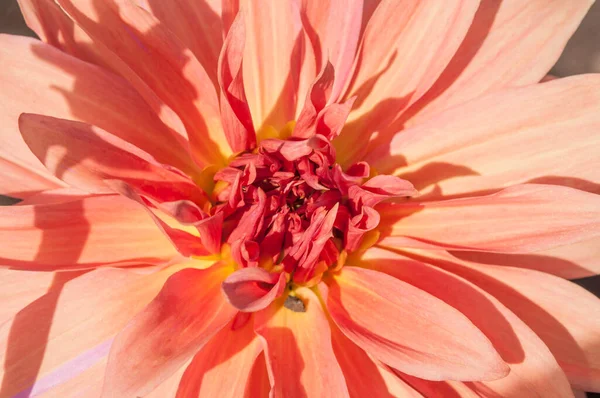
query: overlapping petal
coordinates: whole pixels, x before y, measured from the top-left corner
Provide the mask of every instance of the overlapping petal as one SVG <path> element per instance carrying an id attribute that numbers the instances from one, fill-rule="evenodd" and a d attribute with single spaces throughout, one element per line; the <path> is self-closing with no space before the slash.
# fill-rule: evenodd
<path id="1" fill-rule="evenodd" d="M 257 313 L 255 319 L 255 330 L 263 342 L 271 386 L 271 392 L 270 396 L 275 398 L 286 397 L 302 394 L 307 397 L 345 397 L 349 396 L 342 371 L 337 363 L 332 347 L 330 329 L 327 318 L 319 300 L 314 292 L 306 288 L 300 288 L 296 290 L 298 298 L 304 302 L 305 312 L 297 312 L 289 310 L 280 303 L 271 306 Z"/>
<path id="2" fill-rule="evenodd" d="M 431 202 L 383 205 L 380 211 L 382 218 L 381 224 L 388 227 L 381 245 L 389 247 L 410 247 L 505 252 L 528 252 L 548 249 L 597 237 L 600 233 L 600 201 L 596 195 L 566 187 L 530 184 L 512 187 L 491 195 L 477 197 Z"/>
<path id="3" fill-rule="evenodd" d="M 326 305 L 333 320 L 346 336 L 369 354 L 394 368 L 417 377 L 430 380 L 462 380 L 469 381 L 498 379 L 507 375 L 508 368 L 488 340 L 465 316 L 442 301 L 411 285 L 375 271 L 354 267 L 344 267 L 334 278 L 319 285 L 324 292 Z"/>
<path id="4" fill-rule="evenodd" d="M 158 296 L 125 327 L 116 338 L 111 348 L 103 392 L 104 397 L 121 396 L 137 396 L 147 394 L 181 367 L 218 332 L 233 319 L 237 311 L 229 305 L 220 293 L 220 285 L 230 271 L 230 266 L 218 263 L 204 270 L 190 268 L 179 271 L 167 280 Z"/>
<path id="5" fill-rule="evenodd" d="M 600 150 L 600 139 L 597 132 L 600 127 L 600 75 L 586 75 L 561 79 L 539 85 L 510 89 L 487 95 L 441 113 L 415 127 L 396 134 L 392 140 L 373 150 L 367 160 L 381 172 L 397 174 L 416 183 L 425 198 L 435 198 L 477 194 L 500 189 L 516 184 L 531 182 L 569 186 L 595 193 L 600 193 L 600 160 L 597 154 Z"/>
<path id="6" fill-rule="evenodd" d="M 433 258 L 426 252 L 412 252 L 404 255 L 386 250 L 373 248 L 366 252 L 362 260 L 362 265 L 397 278 L 421 289 L 444 301 L 461 312 L 488 337 L 502 358 L 510 367 L 510 372 L 506 377 L 499 380 L 476 383 L 470 386 L 483 397 L 494 397 L 498 394 L 503 397 L 519 397 L 523 395 L 535 397 L 560 397 L 569 395 L 569 383 L 552 354 L 536 334 L 512 312 L 491 295 L 468 281 L 435 266 L 440 262 L 425 263 Z M 430 390 L 447 389 L 456 387 L 431 384 L 424 382 L 414 385 L 414 381 L 407 380 L 421 391 L 425 389 Z"/>
<path id="7" fill-rule="evenodd" d="M 42 271 L 57 270 L 88 269 L 106 265 L 151 264 L 166 264 L 178 256 L 172 245 L 157 227 L 147 213 L 134 202 L 116 195 L 80 197 L 62 203 L 0 207 L 0 238 L 4 245 L 0 260 L 0 266 L 20 269 Z"/>

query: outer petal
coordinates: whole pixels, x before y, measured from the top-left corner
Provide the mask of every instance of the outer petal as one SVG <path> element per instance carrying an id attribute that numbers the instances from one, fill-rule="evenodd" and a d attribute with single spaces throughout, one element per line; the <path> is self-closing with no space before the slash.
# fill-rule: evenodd
<path id="1" fill-rule="evenodd" d="M 349 397 L 348 392 L 342 372 L 336 360 L 331 344 L 331 334 L 328 321 L 317 296 L 310 290 L 306 288 L 300 288 L 296 290 L 298 296 L 304 303 L 306 312 L 295 312 L 286 308 L 279 302 L 256 314 L 255 323 L 256 333 L 261 337 L 264 346 L 271 384 L 271 397 L 276 398 L 302 395 L 308 397 Z"/>
<path id="2" fill-rule="evenodd" d="M 375 358 L 403 372 L 428 380 L 493 380 L 507 375 L 508 367 L 500 358 L 490 342 L 464 315 L 441 301 L 417 288 L 379 272 L 355 267 L 343 267 L 339 274 L 327 282 L 327 287 L 322 283 L 320 287 L 326 289 L 325 299 L 330 315 L 345 335 Z"/>
<path id="3" fill-rule="evenodd" d="M 34 168 L 17 164 L 4 158 L 0 157 L 0 195 L 7 195 L 22 198 L 34 195 L 40 191 L 57 189 L 64 184 L 58 180 L 40 165 L 36 164 L 37 161 L 32 154 L 22 151 L 30 163 L 36 165 Z"/>
<path id="4" fill-rule="evenodd" d="M 125 67 L 104 45 L 94 40 L 84 31 L 58 6 L 54 0 L 17 0 L 27 24 L 38 36 L 41 40 L 66 53 L 84 61 L 98 65 L 118 73 Z"/>
<path id="5" fill-rule="evenodd" d="M 218 72 L 218 77 L 220 92 L 221 119 L 227 140 L 233 152 L 239 152 L 253 149 L 256 145 L 256 137 L 250 112 L 244 89 L 243 73 L 242 66 L 246 35 L 243 15 L 239 13 L 228 33 L 219 59 Z"/>
<path id="6" fill-rule="evenodd" d="M 156 196 L 168 198 L 173 195 L 188 199 L 202 199 L 205 195 L 190 179 L 159 164 L 145 152 L 103 130 L 91 125 L 39 115 L 22 114 L 19 119 L 19 126 L 24 139 L 31 150 L 52 174 L 74 187 L 96 193 L 110 193 L 114 191 L 103 182 L 107 179 L 119 179 L 135 186 L 154 186 L 159 191 Z"/>
<path id="7" fill-rule="evenodd" d="M 241 11 L 245 17 L 246 35 L 243 69 L 243 78 L 254 125 L 257 130 L 264 125 L 273 125 L 276 129 L 280 129 L 288 122 L 294 119 L 298 89 L 298 81 L 302 64 L 303 47 L 307 45 L 302 29 L 299 11 L 295 3 L 288 1 L 275 1 L 263 2 L 249 1 L 241 3 Z"/>
<path id="8" fill-rule="evenodd" d="M 442 113 L 417 127 L 403 131 L 369 155 L 370 163 L 382 173 L 395 173 L 413 182 L 425 197 L 464 195 L 500 189 L 515 184 L 531 182 L 570 186 L 592 192 L 600 193 L 600 136 L 596 133 L 600 128 L 600 74 L 571 77 L 529 87 L 508 89 L 482 97 Z"/>
<path id="9" fill-rule="evenodd" d="M 2 266 L 21 269 L 44 270 L 92 268 L 108 264 L 121 265 L 136 263 L 164 263 L 174 258 L 177 254 L 173 247 L 152 221 L 145 211 L 132 201 L 119 196 L 100 196 L 74 199 L 64 203 L 0 207 L 0 241 L 3 247 L 0 260 Z"/>
<path id="10" fill-rule="evenodd" d="M 381 243 L 382 246 L 397 247 L 444 248 L 450 249 L 507 252 L 522 252 L 542 250 L 600 236 L 600 201 L 597 195 L 565 187 L 532 184 L 511 187 L 492 195 L 443 201 L 393 205 L 381 205 L 380 212 L 382 218 L 381 225 L 390 227 Z"/>
<path id="11" fill-rule="evenodd" d="M 385 250 L 372 248 L 365 253 L 361 261 L 362 265 L 385 273 L 419 288 L 437 297 L 461 312 L 471 320 L 490 340 L 504 361 L 509 364 L 511 371 L 505 378 L 494 381 L 477 383 L 470 386 L 486 397 L 560 397 L 569 396 L 569 383 L 552 354 L 540 339 L 514 314 L 489 294 L 465 280 L 438 267 L 427 264 L 422 261 L 429 261 L 428 252 L 423 252 L 424 256 L 419 256 L 420 252 L 415 253 L 413 258 Z M 427 396 L 431 389 L 440 393 L 440 389 L 448 389 L 463 388 L 457 385 L 442 385 L 434 383 L 426 383 L 414 384 L 416 380 L 405 378 L 408 382 Z M 441 396 L 453 396 L 448 393 Z"/>
<path id="12" fill-rule="evenodd" d="M 592 239 L 554 248 L 547 250 L 530 254 L 515 254 L 476 252 L 454 252 L 453 255 L 462 259 L 479 263 L 495 265 L 505 265 L 522 268 L 532 269 L 555 275 L 567 279 L 577 279 L 596 275 L 600 274 L 600 238 L 597 237 Z"/>
<path id="13" fill-rule="evenodd" d="M 251 371 L 251 375 L 244 394 L 244 398 L 269 398 L 271 389 L 264 351 L 258 357 L 254 364 Z"/>
<path id="14" fill-rule="evenodd" d="M 217 96 L 213 85 L 205 71 L 189 49 L 183 46 L 174 34 L 161 25 L 159 21 L 146 11 L 136 5 L 130 0 L 115 0 L 111 2 L 58 0 L 59 5 L 94 39 L 106 46 L 129 68 L 125 76 L 147 101 L 154 105 L 155 111 L 166 119 L 172 127 L 179 127 L 172 123 L 172 115 L 165 116 L 169 108 L 179 116 L 187 131 L 196 161 L 202 165 L 221 164 L 224 156 L 230 153 L 220 125 Z"/>
<path id="15" fill-rule="evenodd" d="M 217 63 L 223 42 L 221 17 L 220 12 L 211 5 L 211 1 L 203 0 L 190 1 L 186 0 L 173 0 L 169 1 L 155 0 L 132 0 L 137 4 L 150 12 L 163 24 L 180 39 L 183 44 L 190 49 L 206 71 L 216 87 L 217 81 Z"/>
<path id="16" fill-rule="evenodd" d="M 331 62 L 335 70 L 335 82 L 333 83 L 331 96 L 333 101 L 337 99 L 349 77 L 357 49 L 363 14 L 364 0 L 353 0 L 349 2 L 341 0 L 328 0 L 324 1 L 314 0 L 297 0 L 301 4 L 302 20 L 315 52 L 319 70 L 323 67 L 327 61 Z"/>
<path id="17" fill-rule="evenodd" d="M 331 325 L 332 339 L 333 349 L 337 360 L 344 374 L 350 397 L 366 397 L 370 396 L 375 397 L 389 398 L 396 397 L 423 397 L 396 375 L 387 366 L 375 362 L 367 355 L 365 351 L 356 345 L 343 334 L 335 325 Z"/>
<path id="18" fill-rule="evenodd" d="M 356 96 L 355 108 L 349 117 L 349 122 L 336 144 L 343 162 L 350 164 L 358 160 L 366 148 L 364 142 L 369 135 L 386 127 L 404 110 L 424 94 L 433 84 L 451 59 L 469 28 L 479 4 L 479 0 L 455 0 L 442 2 L 409 0 L 384 0 L 378 6 L 367 25 L 357 58 L 351 83 L 345 94 L 345 98 Z"/>
<path id="19" fill-rule="evenodd" d="M 220 285 L 230 271 L 228 266 L 218 263 L 206 270 L 192 269 L 185 269 L 172 276 L 165 284 L 159 295 L 138 315 L 129 324 L 116 338 L 111 350 L 103 392 L 103 397 L 124 396 L 137 396 L 146 394 L 176 371 L 232 319 L 237 311 L 226 302 L 220 291 Z"/>
<path id="20" fill-rule="evenodd" d="M 233 325 L 226 326 L 206 344 L 194 358 L 192 362 L 185 372 L 177 393 L 177 398 L 202 397 L 236 398 L 242 397 L 250 381 L 251 372 L 258 356 L 262 351 L 262 347 L 253 330 L 253 322 L 248 322 L 241 329 L 233 330 Z"/>
<path id="21" fill-rule="evenodd" d="M 536 83 L 541 80 L 556 62 L 568 40 L 576 29 L 589 8 L 593 4 L 593 0 L 535 0 L 527 2 L 526 6 L 519 0 L 483 0 L 466 37 L 453 59 L 431 90 L 424 96 L 416 107 L 417 117 L 408 124 L 417 123 L 444 109 L 500 88 Z"/>
<path id="22" fill-rule="evenodd" d="M 111 132 L 141 148 L 162 162 L 173 165 L 187 172 L 192 172 L 195 168 L 185 148 L 174 139 L 174 134 L 165 127 L 137 93 L 122 79 L 99 68 L 80 61 L 36 40 L 23 37 L 0 35 L 0 56 L 3 61 L 0 76 L 0 84 L 6 92 L 14 92 L 20 95 L 0 96 L 0 156 L 43 177 L 47 174 L 45 169 L 26 147 L 18 131 L 18 118 L 21 113 L 27 112 L 87 122 Z M 55 182 L 54 187 L 61 186 Z"/>
<path id="23" fill-rule="evenodd" d="M 510 267 L 497 267 L 474 263 L 469 263 L 451 258 L 443 262 L 436 263 L 466 278 L 484 289 L 496 297 L 532 328 L 548 347 L 567 375 L 572 385 L 587 391 L 600 391 L 600 339 L 598 333 L 600 329 L 600 303 L 596 297 L 575 284 L 547 274 L 535 271 Z"/>
<path id="24" fill-rule="evenodd" d="M 155 296 L 168 276 L 181 267 L 174 266 L 154 274 L 145 275 L 125 270 L 113 269 L 98 269 L 73 279 L 73 273 L 61 273 L 57 275 L 47 293 L 28 305 L 0 328 L 0 360 L 3 364 L 1 396 L 13 396 L 22 391 L 35 396 L 63 383 L 70 383 L 72 378 L 85 377 L 84 373 L 89 371 L 106 357 L 113 337 L 123 326 Z"/>
<path id="25" fill-rule="evenodd" d="M 0 325 L 13 316 L 23 308 L 45 294 L 52 283 L 55 274 L 48 272 L 31 272 L 0 269 L 0 302 L 3 304 L 0 308 Z"/>

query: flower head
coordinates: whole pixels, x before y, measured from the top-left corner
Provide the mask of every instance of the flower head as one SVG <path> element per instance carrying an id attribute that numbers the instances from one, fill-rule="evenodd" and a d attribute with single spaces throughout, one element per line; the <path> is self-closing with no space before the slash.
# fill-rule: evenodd
<path id="1" fill-rule="evenodd" d="M 3 82 L 0 163 L 2 192 L 24 200 L 17 205 L 0 209 L 0 254 L 4 287 L 1 340 L 4 364 L 1 396 L 26 396 L 47 393 L 53 396 L 160 397 L 569 396 L 573 388 L 600 391 L 599 337 L 600 302 L 565 279 L 597 274 L 600 225 L 598 134 L 600 123 L 600 77 L 588 75 L 540 83 L 592 2 L 588 1 L 533 1 L 525 7 L 517 1 L 243 1 L 65 0 L 20 0 L 25 19 L 43 41 L 2 35 Z"/>

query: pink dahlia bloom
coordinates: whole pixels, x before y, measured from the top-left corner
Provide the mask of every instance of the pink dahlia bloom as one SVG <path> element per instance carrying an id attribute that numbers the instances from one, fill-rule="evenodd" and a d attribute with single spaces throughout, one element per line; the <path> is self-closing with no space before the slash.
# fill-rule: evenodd
<path id="1" fill-rule="evenodd" d="M 0 210 L 2 397 L 545 397 L 570 397 L 574 389 L 600 391 L 600 303 L 594 296 L 568 281 L 600 271 L 600 75 L 578 76 L 541 83 L 592 2 L 585 0 L 364 0 L 229 1 L 175 0 L 20 0 L 27 23 L 43 40 L 0 35 L 0 189 L 23 202 Z"/>

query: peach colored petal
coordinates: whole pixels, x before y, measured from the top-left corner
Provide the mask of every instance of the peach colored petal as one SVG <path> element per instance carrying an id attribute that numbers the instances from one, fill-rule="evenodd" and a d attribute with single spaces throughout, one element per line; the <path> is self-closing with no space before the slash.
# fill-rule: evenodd
<path id="1" fill-rule="evenodd" d="M 190 50 L 185 47 L 177 38 L 152 15 L 129 0 L 114 0 L 109 2 L 58 0 L 60 6 L 94 39 L 105 45 L 126 64 L 129 69 L 125 76 L 144 98 L 148 102 L 153 105 L 156 112 L 163 117 L 166 112 L 174 111 L 181 119 L 189 137 L 194 159 L 202 166 L 223 163 L 223 157 L 230 154 L 219 120 L 218 101 L 214 86 L 207 74 Z M 170 121 L 173 115 L 164 116 Z M 177 127 L 170 122 L 170 126 Z"/>
<path id="2" fill-rule="evenodd" d="M 100 398 L 102 382 L 107 361 L 107 357 L 103 358 L 87 369 L 65 382 L 52 387 L 40 393 L 35 394 L 36 397 L 47 398 L 83 397 L 88 398 Z"/>
<path id="3" fill-rule="evenodd" d="M 135 186 L 157 185 L 163 192 L 158 193 L 163 196 L 179 194 L 182 199 L 205 198 L 204 193 L 188 178 L 157 163 L 150 155 L 121 139 L 97 127 L 84 123 L 32 114 L 22 114 L 19 119 L 20 132 L 29 148 L 52 174 L 64 181 L 69 185 L 85 191 L 97 193 L 110 193 L 115 192 L 103 182 L 108 179 L 119 179 Z"/>
<path id="4" fill-rule="evenodd" d="M 349 2 L 342 0 L 296 0 L 300 3 L 302 20 L 315 52 L 318 70 L 324 67 L 327 61 L 331 62 L 335 70 L 335 82 L 333 83 L 331 97 L 336 101 L 349 77 L 356 54 L 363 15 L 364 0 L 353 0 Z"/>
<path id="5" fill-rule="evenodd" d="M 0 325 L 13 316 L 20 310 L 46 293 L 51 285 L 54 277 L 54 273 L 48 272 L 34 272 L 20 271 L 5 269 L 0 269 L 0 301 L 2 305 L 0 308 Z"/>
<path id="6" fill-rule="evenodd" d="M 509 267 L 499 267 L 467 262 L 456 259 L 449 259 L 442 264 L 445 268 L 466 278 L 496 297 L 533 329 L 549 348 L 556 359 L 565 372 L 571 384 L 586 391 L 600 391 L 600 341 L 597 334 L 600 329 L 600 303 L 596 297 L 579 286 L 554 276 L 536 271 Z"/>
<path id="7" fill-rule="evenodd" d="M 367 158 L 377 170 L 384 173 L 394 173 L 413 182 L 426 198 L 449 197 L 500 189 L 515 184 L 530 182 L 564 185 L 600 194 L 600 135 L 596 134 L 600 126 L 600 74 L 576 76 L 527 87 L 508 89 L 479 98 L 441 113 L 416 127 L 400 132 L 389 142 L 374 150 Z"/>
<path id="8" fill-rule="evenodd" d="M 182 267 L 172 266 L 154 274 L 143 275 L 126 270 L 112 269 L 99 269 L 74 278 L 75 273 L 61 273 L 57 275 L 47 293 L 23 309 L 0 328 L 0 360 L 4 365 L 0 372 L 3 378 L 2 396 L 12 396 L 29 388 L 34 392 L 39 392 L 76 377 L 108 353 L 111 340 L 120 329 L 158 293 L 167 277 Z"/>
<path id="9" fill-rule="evenodd" d="M 345 92 L 344 98 L 358 96 L 354 109 L 349 115 L 348 124 L 337 141 L 336 146 L 341 163 L 348 165 L 360 160 L 366 146 L 358 143 L 364 143 L 373 132 L 379 131 L 386 127 L 404 110 L 424 94 L 433 84 L 451 59 L 468 30 L 480 0 L 455 0 L 443 2 L 410 0 L 384 0 L 378 6 L 368 23 L 357 57 L 353 75 L 349 86 Z"/>
<path id="10" fill-rule="evenodd" d="M 220 291 L 220 285 L 230 271 L 228 265 L 218 263 L 207 269 L 185 269 L 174 274 L 164 285 L 159 295 L 118 334 L 112 346 L 104 384 L 103 397 L 145 395 L 179 369 L 220 330 L 233 318 L 237 311 L 226 302 Z"/>
<path id="11" fill-rule="evenodd" d="M 258 356 L 262 351 L 262 347 L 253 330 L 253 322 L 247 322 L 242 328 L 233 330 L 233 324 L 226 326 L 206 344 L 194 358 L 191 364 L 185 372 L 177 393 L 177 398 L 199 397 L 239 398 L 243 396 L 245 390 L 249 384 L 251 372 Z"/>
<path id="12" fill-rule="evenodd" d="M 540 339 L 519 318 L 492 296 L 468 281 L 439 268 L 439 257 L 433 257 L 431 252 L 411 252 L 405 255 L 372 247 L 365 253 L 361 265 L 385 273 L 419 288 L 435 296 L 463 313 L 488 337 L 505 362 L 509 364 L 511 371 L 505 378 L 496 381 L 477 383 L 472 387 L 485 397 L 510 397 L 519 398 L 523 396 L 540 397 L 557 397 L 567 396 L 570 388 L 567 379 L 549 350 Z M 415 384 L 416 380 L 405 379 L 413 386 L 423 392 L 430 390 L 464 388 L 456 385 L 441 385 L 433 383 Z M 441 256 L 444 252 L 435 252 Z M 430 262 L 436 267 L 425 263 Z"/>
<path id="13" fill-rule="evenodd" d="M 186 47 L 190 49 L 203 67 L 216 88 L 217 85 L 217 63 L 223 42 L 223 30 L 221 19 L 220 10 L 217 9 L 206 0 L 183 1 L 179 0 L 174 1 L 152 0 L 132 0 L 139 6 L 150 12 L 168 29 L 176 35 Z"/>
<path id="14" fill-rule="evenodd" d="M 348 338 L 375 358 L 405 373 L 431 380 L 493 380 L 506 376 L 509 369 L 488 340 L 465 316 L 442 301 L 415 287 L 380 272 L 347 266 L 330 280 L 319 285 L 331 317 Z"/>
<path id="15" fill-rule="evenodd" d="M 554 248 L 547 250 L 529 254 L 513 254 L 481 252 L 454 252 L 453 255 L 464 260 L 493 265 L 505 265 L 536 270 L 552 274 L 567 279 L 575 279 L 593 276 L 600 274 L 600 237 L 592 239 Z"/>
<path id="16" fill-rule="evenodd" d="M 57 189 L 65 184 L 58 180 L 42 167 L 36 166 L 34 169 L 28 166 L 22 166 L 6 159 L 5 160 L 0 153 L 0 195 L 11 196 L 15 198 L 25 198 L 44 190 L 48 190 Z M 37 161 L 32 154 L 25 152 L 27 157 L 32 163 Z"/>
<path id="17" fill-rule="evenodd" d="M 68 54 L 87 62 L 95 64 L 118 73 L 127 67 L 102 44 L 94 40 L 84 31 L 58 6 L 54 0 L 17 0 L 28 27 L 34 31 L 42 41 L 55 47 Z"/>
<path id="18" fill-rule="evenodd" d="M 157 387 L 151 392 L 144 396 L 144 398 L 175 398 L 184 374 L 189 365 L 191 361 L 189 361 L 178 369 L 178 370 L 165 380 Z"/>
<path id="19" fill-rule="evenodd" d="M 545 185 L 530 184 L 514 186 L 493 194 L 485 196 L 430 202 L 384 205 L 380 207 L 382 233 L 385 237 L 379 244 L 388 247 L 405 247 L 506 252 L 522 252 L 538 251 L 589 239 L 600 236 L 600 201 L 597 195 L 566 187 Z"/>
<path id="20" fill-rule="evenodd" d="M 244 15 L 246 30 L 246 39 L 243 66 L 243 79 L 255 129 L 258 131 L 262 126 L 271 125 L 278 129 L 282 128 L 286 123 L 294 119 L 298 96 L 303 99 L 305 94 L 298 91 L 299 80 L 303 79 L 302 70 L 305 47 L 309 47 L 303 30 L 298 8 L 293 1 L 275 1 L 263 2 L 249 1 L 241 3 L 241 11 Z M 314 75 L 309 77 L 311 81 Z"/>
<path id="21" fill-rule="evenodd" d="M 192 172 L 196 169 L 187 151 L 185 142 L 174 139 L 174 133 L 164 126 L 144 101 L 126 81 L 99 68 L 80 61 L 34 39 L 15 36 L 0 35 L 0 56 L 6 64 L 0 71 L 0 85 L 9 92 L 20 93 L 17 96 L 0 96 L 0 156 L 37 172 L 45 170 L 25 146 L 18 131 L 18 116 L 24 112 L 35 113 L 67 119 L 77 120 L 93 124 L 130 142 L 151 154 L 160 161 L 177 167 L 186 172 Z"/>
<path id="22" fill-rule="evenodd" d="M 453 59 L 436 83 L 411 113 L 417 112 L 417 116 L 407 122 L 410 126 L 428 118 L 442 110 L 500 88 L 530 84 L 539 82 L 555 63 L 567 42 L 576 29 L 594 0 L 532 0 L 525 5 L 519 0 L 483 0 L 466 37 Z"/>
<path id="23" fill-rule="evenodd" d="M 260 337 L 264 347 L 271 384 L 271 398 L 278 398 L 302 395 L 306 397 L 349 397 L 348 392 L 341 369 L 337 362 L 332 348 L 329 324 L 318 297 L 312 290 L 303 287 L 296 289 L 297 297 L 303 301 L 306 312 L 295 312 L 283 306 L 282 300 L 255 314 L 255 331 Z"/>
<path id="24" fill-rule="evenodd" d="M 423 397 L 400 378 L 390 369 L 385 365 L 375 362 L 367 355 L 365 351 L 356 345 L 350 340 L 334 325 L 330 325 L 332 337 L 331 337 L 333 349 L 337 360 L 344 374 L 349 393 L 351 397 L 367 397 L 369 396 L 387 398 L 398 397 Z"/>
<path id="25" fill-rule="evenodd" d="M 0 260 L 1 266 L 29 270 L 85 269 L 109 264 L 116 265 L 123 265 L 135 263 L 165 263 L 176 257 L 177 253 L 166 238 L 155 225 L 145 211 L 134 202 L 122 197 L 112 195 L 95 197 L 77 198 L 63 203 L 0 207 L 0 239 L 3 243 L 3 251 Z"/>

